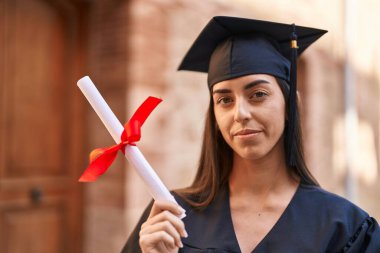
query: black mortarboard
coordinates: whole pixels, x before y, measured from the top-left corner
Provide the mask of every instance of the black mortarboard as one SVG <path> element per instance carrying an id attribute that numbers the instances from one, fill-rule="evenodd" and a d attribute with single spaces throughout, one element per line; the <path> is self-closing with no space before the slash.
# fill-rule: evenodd
<path id="1" fill-rule="evenodd" d="M 296 85 L 297 55 L 301 54 L 305 49 L 320 37 L 328 31 L 323 30 L 287 24 L 266 21 L 232 17 L 217 16 L 211 19 L 211 20 L 202 31 L 189 50 L 182 61 L 178 69 L 202 72 L 208 73 L 208 85 L 210 90 L 215 83 L 241 76 L 252 74 L 268 74 L 286 80 L 290 85 L 290 89 L 288 101 L 288 124 L 286 136 L 287 142 L 287 157 L 289 166 L 294 166 L 295 163 L 292 149 L 297 148 L 294 142 L 294 128 L 298 119 L 296 92 Z"/>

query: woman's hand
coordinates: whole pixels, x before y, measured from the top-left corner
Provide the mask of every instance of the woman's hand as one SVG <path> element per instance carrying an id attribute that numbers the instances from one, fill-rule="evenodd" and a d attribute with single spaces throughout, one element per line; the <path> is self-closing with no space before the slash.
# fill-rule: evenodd
<path id="1" fill-rule="evenodd" d="M 187 233 L 184 227 L 184 223 L 179 217 L 185 211 L 180 206 L 174 203 L 166 201 L 155 201 L 152 208 L 149 216 L 145 223 L 141 226 L 139 243 L 143 253 L 174 253 L 178 252 L 179 247 L 183 247 L 181 240 L 181 237 L 187 237 Z"/>

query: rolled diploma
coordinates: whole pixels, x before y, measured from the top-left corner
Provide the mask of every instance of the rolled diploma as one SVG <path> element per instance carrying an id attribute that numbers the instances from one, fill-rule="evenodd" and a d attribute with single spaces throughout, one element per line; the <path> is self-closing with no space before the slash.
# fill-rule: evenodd
<path id="1" fill-rule="evenodd" d="M 109 132 L 116 143 L 120 143 L 120 137 L 124 129 L 124 128 L 112 111 L 95 86 L 89 77 L 85 76 L 78 81 L 77 84 L 80 89 L 95 111 Z M 125 149 L 125 156 L 129 162 L 133 165 L 139 175 L 147 186 L 152 197 L 156 200 L 165 200 L 177 203 L 174 198 L 168 190 L 140 151 L 137 146 L 127 145 Z M 181 218 L 185 217 L 184 212 Z"/>

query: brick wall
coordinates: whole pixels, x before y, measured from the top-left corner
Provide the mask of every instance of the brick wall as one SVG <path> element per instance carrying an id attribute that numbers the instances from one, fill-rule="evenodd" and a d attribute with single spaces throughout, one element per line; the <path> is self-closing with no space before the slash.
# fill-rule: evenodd
<path id="1" fill-rule="evenodd" d="M 269 3 L 265 1 L 211 1 L 206 2 L 151 0 L 140 1 L 135 0 L 130 2 L 130 21 L 129 26 L 131 30 L 129 40 L 130 53 L 129 74 L 129 91 L 131 108 L 135 108 L 144 97 L 150 94 L 161 96 L 166 100 L 144 129 L 145 138 L 140 146 L 169 188 L 183 187 L 189 183 L 194 173 L 199 151 L 204 114 L 208 101 L 205 75 L 193 73 L 175 72 L 178 64 L 195 37 L 213 15 L 234 15 L 314 26 L 328 29 L 330 33 L 309 49 L 302 58 L 304 84 L 299 85 L 303 88 L 305 139 L 307 158 L 311 169 L 323 186 L 344 196 L 344 183 L 345 173 L 340 173 L 335 162 L 344 147 L 344 143 L 337 144 L 338 135 L 342 132 L 339 125 L 344 112 L 343 66 L 344 62 L 343 31 L 343 7 L 341 2 L 312 2 L 297 1 L 296 5 Z M 369 122 L 370 137 L 374 138 L 370 157 L 378 162 L 379 131 L 378 112 L 371 113 L 368 107 L 379 108 L 379 84 L 371 80 L 359 94 L 367 94 L 367 99 L 359 99 L 359 117 L 365 116 Z M 127 212 L 128 216 L 127 228 L 129 232 L 141 212 L 141 208 L 147 203 L 150 198 L 132 170 L 128 170 L 127 179 Z M 358 195 L 357 202 L 374 215 L 380 217 L 380 211 L 374 202 L 367 192 L 374 191 L 377 197 L 380 193 L 376 183 L 366 184 L 362 182 L 359 175 L 357 179 Z M 143 194 L 137 196 L 131 189 L 141 189 Z M 158 150 L 157 143 L 165 143 Z M 329 12 L 325 11 L 325 6 L 329 4 Z M 309 13 L 313 8 L 313 16 Z"/>
<path id="2" fill-rule="evenodd" d="M 129 97 L 127 105 L 132 111 L 148 95 L 162 97 L 164 101 L 149 119 L 143 130 L 143 139 L 139 145 L 141 150 L 168 188 L 173 189 L 187 186 L 191 183 L 197 165 L 204 122 L 204 118 L 209 99 L 208 90 L 206 82 L 206 75 L 182 72 L 176 72 L 179 62 L 195 37 L 212 16 L 222 13 L 226 15 L 237 15 L 238 11 L 230 4 L 226 4 L 221 1 L 212 2 L 184 1 L 130 1 L 129 32 L 129 62 L 128 69 Z M 151 198 L 148 194 L 141 181 L 132 169 L 128 169 L 126 179 L 127 185 L 126 198 L 127 228 L 128 234 L 134 226 L 141 213 Z"/>
<path id="3" fill-rule="evenodd" d="M 87 49 L 88 55 L 87 59 L 88 73 L 115 114 L 122 123 L 126 120 L 126 104 L 127 81 L 126 71 L 127 65 L 126 34 L 127 10 L 127 1 L 92 1 L 88 9 L 88 34 Z M 125 229 L 123 225 L 125 217 L 125 165 L 125 159 L 119 154 L 115 162 L 98 182 L 86 184 L 84 194 L 84 227 L 85 233 L 84 240 L 84 252 L 118 252 L 125 240 Z M 88 137 L 88 152 L 95 148 L 109 146 L 115 143 L 104 126 L 90 107 L 86 106 Z"/>
<path id="4" fill-rule="evenodd" d="M 321 27 L 327 29 L 329 33 L 305 53 L 300 62 L 301 80 L 300 86 L 303 104 L 307 163 L 324 188 L 344 195 L 345 168 L 342 153 L 344 149 L 342 121 L 344 115 L 343 78 L 344 51 L 343 46 L 343 15 L 341 1 L 292 1 L 293 5 L 272 0 L 261 1 L 235 0 L 192 1 L 186 0 L 160 0 L 102 1 L 93 1 L 90 10 L 89 73 L 121 121 L 125 121 L 148 95 L 160 97 L 165 100 L 149 118 L 142 129 L 142 140 L 138 143 L 139 148 L 167 186 L 171 189 L 187 186 L 193 178 L 200 150 L 200 143 L 209 96 L 206 84 L 206 76 L 202 74 L 176 71 L 177 66 L 196 36 L 213 15 L 231 15 Z M 98 183 L 86 186 L 85 197 L 85 241 L 85 252 L 118 252 L 124 243 L 144 208 L 151 198 L 140 180 L 128 163 L 121 156 Z M 363 161 L 371 161 L 356 165 L 357 203 L 380 220 L 380 206 L 377 200 L 380 196 L 379 171 L 380 156 L 379 152 L 380 138 L 379 72 L 378 67 L 380 53 L 374 49 L 372 59 L 367 48 L 380 39 L 359 30 L 364 39 L 357 62 L 373 62 L 372 70 L 355 66 L 356 80 L 361 83 L 357 93 L 361 144 L 358 148 L 358 156 Z M 94 113 L 88 108 L 89 149 L 112 144 L 112 140 Z M 372 6 L 361 6 L 362 12 Z"/>

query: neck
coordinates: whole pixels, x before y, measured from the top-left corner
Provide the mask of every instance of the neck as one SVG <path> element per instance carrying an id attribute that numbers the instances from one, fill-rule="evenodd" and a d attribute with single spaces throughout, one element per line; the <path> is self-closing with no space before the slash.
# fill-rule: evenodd
<path id="1" fill-rule="evenodd" d="M 244 159 L 235 153 L 234 156 L 233 166 L 229 180 L 230 191 L 236 196 L 241 194 L 258 195 L 268 194 L 269 191 L 280 191 L 284 189 L 284 187 L 294 184 L 294 180 L 290 175 L 287 169 L 284 153 L 280 152 L 278 155 L 270 154 L 264 158 L 256 160 Z"/>

